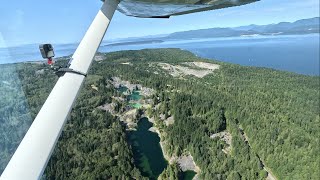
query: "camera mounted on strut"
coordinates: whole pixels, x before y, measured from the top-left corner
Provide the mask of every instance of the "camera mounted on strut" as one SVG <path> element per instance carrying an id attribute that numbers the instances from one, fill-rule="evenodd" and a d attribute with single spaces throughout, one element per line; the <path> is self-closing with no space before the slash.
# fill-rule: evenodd
<path id="1" fill-rule="evenodd" d="M 80 75 L 87 76 L 87 74 L 79 71 L 74 70 L 70 68 L 69 67 L 71 63 L 72 59 L 72 57 L 69 61 L 68 65 L 64 68 L 60 66 L 54 66 L 53 63 L 53 58 L 55 55 L 53 47 L 51 44 L 40 44 L 39 47 L 41 54 L 44 59 L 48 59 L 48 63 L 51 67 L 51 69 L 55 71 L 55 74 L 59 77 L 63 76 L 66 72 Z"/>
<path id="2" fill-rule="evenodd" d="M 40 44 L 39 47 L 41 54 L 44 59 L 48 59 L 48 64 L 51 65 L 53 64 L 53 58 L 55 55 L 53 46 L 50 44 Z"/>

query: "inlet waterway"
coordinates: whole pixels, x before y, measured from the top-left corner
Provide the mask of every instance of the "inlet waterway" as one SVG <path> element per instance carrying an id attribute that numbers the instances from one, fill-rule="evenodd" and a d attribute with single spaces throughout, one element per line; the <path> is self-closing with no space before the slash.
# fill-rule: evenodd
<path id="1" fill-rule="evenodd" d="M 135 164 L 139 169 L 143 176 L 147 177 L 151 179 L 157 179 L 157 178 L 167 166 L 168 164 L 163 155 L 163 153 L 159 143 L 160 142 L 160 138 L 157 133 L 152 132 L 148 130 L 154 125 L 144 117 L 139 120 L 137 130 L 128 132 L 128 136 L 129 144 L 131 144 L 133 152 Z"/>

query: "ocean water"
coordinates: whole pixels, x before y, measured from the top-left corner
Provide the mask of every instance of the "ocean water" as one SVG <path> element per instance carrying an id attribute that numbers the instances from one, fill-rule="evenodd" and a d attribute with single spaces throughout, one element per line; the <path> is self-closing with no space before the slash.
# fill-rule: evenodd
<path id="1" fill-rule="evenodd" d="M 165 41 L 161 43 L 140 44 L 120 45 L 107 45 L 104 42 L 99 49 L 100 52 L 109 52 L 125 50 L 136 50 L 148 48 L 179 48 L 191 51 L 198 56 L 223 61 L 249 66 L 265 67 L 294 72 L 301 74 L 312 75 L 319 75 L 319 34 L 310 34 L 306 35 L 267 36 L 245 37 L 217 38 L 183 40 Z M 38 45 L 32 44 L 34 45 L 25 45 L 20 47 L 0 48 L 0 64 L 37 60 L 41 60 L 42 59 L 38 49 Z M 54 45 L 55 49 L 56 57 L 64 56 L 72 54 L 75 50 L 78 44 L 66 44 L 62 45 Z"/>

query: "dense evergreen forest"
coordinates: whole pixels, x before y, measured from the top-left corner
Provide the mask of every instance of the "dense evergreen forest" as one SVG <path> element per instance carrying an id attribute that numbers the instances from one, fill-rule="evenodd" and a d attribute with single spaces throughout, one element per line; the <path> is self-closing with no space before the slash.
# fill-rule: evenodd
<path id="1" fill-rule="evenodd" d="M 118 93 L 109 83 L 110 78 L 115 76 L 157 90 L 153 97 L 153 104 L 159 108 L 146 109 L 147 114 L 155 119 L 155 126 L 159 128 L 165 151 L 171 156 L 178 156 L 189 151 L 201 170 L 199 179 L 265 179 L 269 171 L 278 179 L 316 179 L 320 177 L 319 166 L 320 159 L 319 152 L 320 123 L 319 110 L 319 78 L 264 68 L 248 67 L 199 58 L 189 52 L 176 49 L 155 49 L 153 50 L 125 51 L 101 54 L 105 60 L 94 62 L 73 110 L 45 172 L 45 179 L 140 179 L 144 178 L 134 164 L 130 145 L 126 141 L 125 125 L 120 122 L 117 117 L 97 108 L 99 106 L 112 101 L 112 97 Z M 1 65 L 0 95 L 5 97 L 5 101 L 0 102 L 0 132 L 1 136 L 0 143 L 0 170 L 2 170 L 26 129 L 47 97 L 57 78 L 51 71 L 45 69 L 44 65 L 33 63 L 20 63 L 22 64 Z M 220 68 L 201 78 L 190 75 L 173 77 L 159 66 L 158 62 L 186 66 L 183 62 L 197 62 L 199 61 L 219 64 Z M 181 179 L 181 170 L 177 164 L 170 164 L 160 176 L 159 179 Z M 212 138 L 211 135 L 227 131 L 232 137 L 230 153 L 223 151 L 228 145 L 219 138 Z M 174 124 L 167 126 L 160 117 L 161 113 L 174 119 Z M 97 86 L 98 90 L 93 89 L 91 85 Z M 9 74 L 14 71 L 16 75 Z"/>

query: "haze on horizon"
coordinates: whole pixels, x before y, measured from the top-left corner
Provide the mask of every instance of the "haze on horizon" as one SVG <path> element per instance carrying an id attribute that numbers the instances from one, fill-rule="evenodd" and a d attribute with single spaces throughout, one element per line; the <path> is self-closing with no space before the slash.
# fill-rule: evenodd
<path id="1" fill-rule="evenodd" d="M 182 31 L 220 27 L 234 27 L 248 25 L 252 24 L 261 25 L 283 22 L 293 22 L 297 20 L 315 17 L 319 16 L 319 0 L 307 0 L 303 1 L 297 0 L 284 0 L 280 2 L 276 0 L 262 0 L 258 2 L 243 6 L 225 9 L 172 17 L 168 19 L 145 19 L 130 17 L 124 15 L 117 11 L 114 16 L 106 35 L 105 40 L 119 39 L 131 37 L 138 37 L 151 35 L 166 34 Z M 55 44 L 79 42 L 83 36 L 96 14 L 101 5 L 100 0 L 83 0 L 80 4 L 77 0 L 61 1 L 63 0 L 49 1 L 45 4 L 40 0 L 32 0 L 28 1 L 6 1 L 0 8 L 0 17 L 2 17 L 0 24 L 0 47 L 17 46 L 23 44 L 50 42 Z M 52 7 L 49 9 L 44 7 Z"/>

